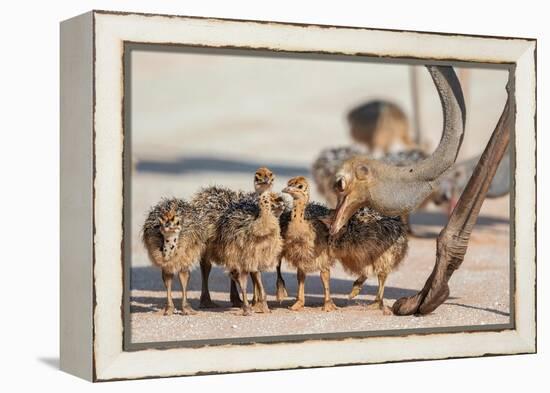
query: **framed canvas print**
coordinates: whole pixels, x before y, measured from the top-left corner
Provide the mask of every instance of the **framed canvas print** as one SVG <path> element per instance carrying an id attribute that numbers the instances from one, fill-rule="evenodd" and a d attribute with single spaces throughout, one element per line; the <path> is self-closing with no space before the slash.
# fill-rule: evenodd
<path id="1" fill-rule="evenodd" d="M 529 39 L 161 15 L 94 11 L 61 22 L 61 369 L 86 379 L 99 381 L 495 355 L 536 352 L 536 266 L 535 243 L 536 207 L 536 40 Z"/>

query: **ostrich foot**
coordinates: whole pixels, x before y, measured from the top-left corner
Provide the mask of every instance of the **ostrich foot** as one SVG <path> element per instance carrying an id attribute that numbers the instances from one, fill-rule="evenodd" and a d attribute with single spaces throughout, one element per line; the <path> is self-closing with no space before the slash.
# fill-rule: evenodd
<path id="1" fill-rule="evenodd" d="M 383 315 L 392 315 L 392 311 L 389 307 L 384 305 L 383 301 L 377 300 L 376 300 L 371 303 L 367 305 L 366 304 L 366 309 L 369 310 L 378 310 L 382 311 Z"/>
<path id="2" fill-rule="evenodd" d="M 304 302 L 299 300 L 293 304 L 293 305 L 289 307 L 290 310 L 295 311 L 299 311 L 303 309 L 304 307 Z"/>
<path id="3" fill-rule="evenodd" d="M 278 302 L 282 302 L 288 295 L 285 285 L 284 281 L 281 280 L 280 282 L 278 279 L 277 284 L 276 299 Z"/>
<path id="4" fill-rule="evenodd" d="M 197 311 L 192 308 L 189 304 L 187 304 L 183 306 L 181 311 L 182 315 L 186 316 L 191 315 L 196 315 L 197 313 Z"/>
<path id="5" fill-rule="evenodd" d="M 324 305 L 322 306 L 322 310 L 326 312 L 329 312 L 337 310 L 338 307 L 336 306 L 332 300 L 328 300 L 330 301 L 325 301 Z"/>
<path id="6" fill-rule="evenodd" d="M 164 316 L 170 316 L 174 314 L 175 309 L 173 305 L 171 306 L 166 306 L 164 310 Z"/>
<path id="7" fill-rule="evenodd" d="M 250 306 L 248 304 L 247 306 L 243 306 L 242 309 L 243 312 L 242 313 L 243 316 L 248 316 L 252 315 L 252 310 Z"/>
<path id="8" fill-rule="evenodd" d="M 252 306 L 253 311 L 257 313 L 269 313 L 271 312 L 266 301 L 262 301 L 264 302 L 258 302 Z"/>
<path id="9" fill-rule="evenodd" d="M 425 314 L 431 313 L 433 311 L 447 299 L 449 295 L 449 289 L 447 283 L 443 283 L 438 287 L 431 287 L 427 290 L 423 289 L 415 295 L 398 299 L 393 305 L 392 310 L 395 315 L 402 315 Z"/>
<path id="10" fill-rule="evenodd" d="M 424 297 L 424 292 L 422 291 L 412 296 L 400 298 L 393 304 L 392 310 L 395 315 L 411 315 L 416 314 L 421 303 Z"/>
<path id="11" fill-rule="evenodd" d="M 354 298 L 359 295 L 360 292 L 362 287 L 360 286 L 353 286 L 353 287 L 351 291 L 348 296 L 348 297 L 350 300 Z"/>
<path id="12" fill-rule="evenodd" d="M 450 293 L 449 288 L 446 282 L 437 287 L 431 287 L 420 305 L 418 311 L 421 314 L 428 314 L 432 312 L 448 298 Z"/>

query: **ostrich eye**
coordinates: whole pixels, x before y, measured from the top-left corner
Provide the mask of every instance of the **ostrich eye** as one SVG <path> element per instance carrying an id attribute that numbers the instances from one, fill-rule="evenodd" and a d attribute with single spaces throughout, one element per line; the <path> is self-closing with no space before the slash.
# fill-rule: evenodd
<path id="1" fill-rule="evenodd" d="M 299 186 L 298 184 L 298 189 L 303 189 L 304 187 L 301 183 Z"/>
<path id="2" fill-rule="evenodd" d="M 362 165 L 358 166 L 355 172 L 357 177 L 357 178 L 362 180 L 366 178 L 369 172 L 369 168 L 365 165 Z"/>
<path id="3" fill-rule="evenodd" d="M 341 177 L 337 179 L 334 185 L 334 189 L 337 191 L 342 192 L 345 190 L 346 186 L 345 179 L 342 177 Z"/>

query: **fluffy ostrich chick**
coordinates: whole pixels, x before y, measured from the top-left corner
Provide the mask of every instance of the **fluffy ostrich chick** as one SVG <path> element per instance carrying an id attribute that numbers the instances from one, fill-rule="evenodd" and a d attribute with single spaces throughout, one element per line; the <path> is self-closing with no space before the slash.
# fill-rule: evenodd
<path id="1" fill-rule="evenodd" d="M 385 315 L 391 315 L 391 310 L 385 306 L 383 300 L 385 283 L 388 276 L 404 260 L 408 247 L 408 239 L 406 226 L 399 217 L 392 217 L 384 216 L 369 208 L 362 208 L 355 213 L 344 227 L 335 235 L 330 238 L 330 255 L 340 261 L 345 270 L 350 274 L 357 277 L 349 296 L 350 300 L 359 294 L 364 283 L 368 277 L 374 274 L 378 279 L 378 290 L 375 300 L 366 307 L 370 309 L 380 309 Z M 329 228 L 332 222 L 331 218 L 322 218 L 323 221 Z"/>
<path id="2" fill-rule="evenodd" d="M 193 310 L 187 302 L 187 286 L 191 270 L 196 264 L 204 250 L 204 243 L 197 235 L 197 222 L 193 210 L 188 203 L 180 199 L 173 198 L 171 199 L 164 199 L 151 208 L 142 228 L 142 240 L 147 250 L 150 261 L 161 269 L 162 277 L 167 293 L 167 303 L 163 314 L 168 315 L 173 314 L 175 309 L 172 297 L 172 283 L 174 275 L 178 273 L 182 288 L 182 314 L 194 314 Z"/>
<path id="3" fill-rule="evenodd" d="M 257 312 L 269 312 L 265 292 L 261 278 L 260 272 L 273 269 L 278 263 L 283 243 L 280 232 L 279 217 L 284 207 L 284 202 L 281 197 L 266 190 L 259 197 L 258 202 L 246 197 L 230 205 L 222 216 L 218 225 L 216 240 L 217 247 L 212 249 L 212 257 L 220 263 L 230 274 L 232 279 L 237 283 L 241 290 L 243 315 L 250 315 L 252 309 Z M 257 290 L 257 298 L 255 304 L 250 308 L 247 296 L 247 282 L 249 273 Z"/>
<path id="4" fill-rule="evenodd" d="M 284 213 L 281 222 L 281 227 L 284 239 L 283 256 L 289 264 L 297 269 L 298 288 L 297 299 L 290 309 L 296 311 L 303 309 L 305 302 L 305 279 L 307 273 L 319 272 L 324 289 L 324 311 L 332 311 L 337 309 L 330 296 L 330 269 L 334 262 L 329 253 L 328 230 L 320 219 L 330 213 L 329 209 L 321 205 L 309 202 L 309 184 L 304 177 L 299 176 L 289 180 L 282 192 L 290 195 L 293 199 L 293 211 Z"/>

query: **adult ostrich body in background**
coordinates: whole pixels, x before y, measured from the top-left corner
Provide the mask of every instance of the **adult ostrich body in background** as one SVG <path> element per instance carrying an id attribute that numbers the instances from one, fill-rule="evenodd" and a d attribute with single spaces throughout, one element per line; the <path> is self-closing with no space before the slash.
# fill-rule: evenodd
<path id="1" fill-rule="evenodd" d="M 442 174 L 454 164 L 462 142 L 466 117 L 466 112 L 462 90 L 458 79 L 452 67 L 448 66 L 427 66 L 438 92 L 443 108 L 443 132 L 439 145 L 432 155 L 416 164 L 398 167 L 376 160 L 363 157 L 352 158 L 344 163 L 337 173 L 334 186 L 338 193 L 338 201 L 335 215 L 330 230 L 331 234 L 336 234 L 355 212 L 363 206 L 367 206 L 387 215 L 403 215 L 409 213 L 420 205 L 436 188 Z M 405 315 L 417 313 L 426 314 L 434 310 L 448 298 L 449 294 L 448 282 L 453 273 L 461 264 L 467 249 L 469 237 L 498 166 L 507 148 L 510 135 L 510 126 L 514 112 L 514 102 L 509 98 L 513 80 L 511 72 L 507 86 L 508 99 L 503 112 L 487 146 L 480 159 L 446 226 L 439 235 L 437 241 L 436 264 L 423 289 L 417 294 L 411 297 L 398 299 L 393 306 L 393 313 L 400 315 Z"/>

